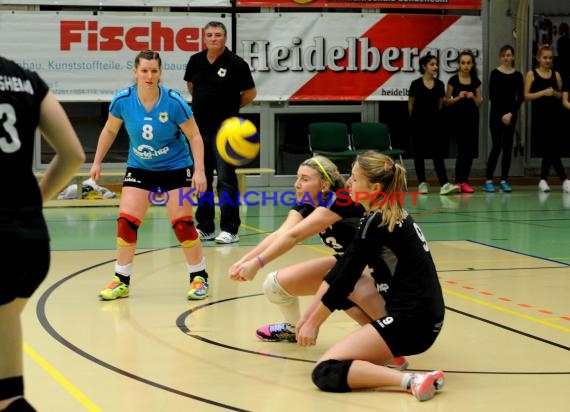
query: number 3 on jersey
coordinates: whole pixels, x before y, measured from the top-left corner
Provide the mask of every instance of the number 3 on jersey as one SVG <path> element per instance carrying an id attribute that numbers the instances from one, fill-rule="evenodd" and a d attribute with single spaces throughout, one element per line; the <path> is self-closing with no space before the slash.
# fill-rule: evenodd
<path id="1" fill-rule="evenodd" d="M 21 147 L 21 143 L 18 132 L 15 126 L 16 120 L 16 114 L 12 106 L 8 104 L 0 104 L 0 150 L 6 153 L 14 153 Z"/>

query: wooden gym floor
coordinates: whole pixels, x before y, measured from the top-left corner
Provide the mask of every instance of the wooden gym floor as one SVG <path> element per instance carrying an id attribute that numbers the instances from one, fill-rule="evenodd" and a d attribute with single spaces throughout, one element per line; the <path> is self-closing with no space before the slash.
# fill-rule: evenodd
<path id="1" fill-rule="evenodd" d="M 26 395 L 39 411 L 273 411 L 434 411 L 441 412 L 474 411 L 569 411 L 567 393 L 570 384 L 570 194 L 563 195 L 558 186 L 549 194 L 538 195 L 535 187 L 518 187 L 510 193 L 440 196 L 434 193 L 420 197 L 416 206 L 408 205 L 427 237 L 440 274 L 447 309 L 444 330 L 432 348 L 424 354 L 409 357 L 411 371 L 442 369 L 446 372 L 446 386 L 433 400 L 423 403 L 396 389 L 335 394 L 319 392 L 309 379 L 314 361 L 333 343 L 357 327 L 344 313 L 335 313 L 321 329 L 317 346 L 305 349 L 290 343 L 265 343 L 254 337 L 256 327 L 281 320 L 279 313 L 261 294 L 261 285 L 268 271 L 330 252 L 314 237 L 261 270 L 254 282 L 236 283 L 227 279 L 227 268 L 254 244 L 280 224 L 287 212 L 288 207 L 242 207 L 241 243 L 222 247 L 209 242 L 204 245 L 212 293 L 206 301 L 186 301 L 187 281 L 184 261 L 163 208 L 153 207 L 139 232 L 139 250 L 135 262 L 130 298 L 109 302 L 98 301 L 97 294 L 113 273 L 116 207 L 70 207 L 45 209 L 52 237 L 53 260 L 50 273 L 23 313 Z"/>

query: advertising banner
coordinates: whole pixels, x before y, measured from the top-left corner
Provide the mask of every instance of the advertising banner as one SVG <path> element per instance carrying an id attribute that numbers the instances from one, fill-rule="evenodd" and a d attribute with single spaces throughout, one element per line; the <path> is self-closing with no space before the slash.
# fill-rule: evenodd
<path id="1" fill-rule="evenodd" d="M 161 83 L 178 91 L 186 98 L 190 98 L 183 77 L 189 56 L 203 49 L 202 28 L 211 20 L 222 21 L 228 28 L 228 44 L 231 44 L 230 18 L 221 18 L 217 15 L 172 15 L 120 13 L 94 15 L 90 13 L 17 13 L 0 13 L 0 48 L 2 55 L 15 61 L 27 68 L 37 71 L 48 83 L 57 97 L 64 101 L 109 101 L 117 90 L 132 84 L 134 78 L 132 71 L 134 59 L 139 50 L 149 48 L 159 52 L 162 60 L 163 72 Z"/>
<path id="2" fill-rule="evenodd" d="M 482 29 L 481 18 L 477 16 L 455 16 L 361 13 L 307 13 L 253 14 L 245 13 L 238 16 L 236 51 L 249 65 L 257 85 L 257 101 L 320 100 L 406 100 L 408 87 L 412 80 L 419 76 L 418 57 L 428 51 L 439 57 L 441 79 L 445 81 L 458 69 L 455 61 L 460 50 L 471 49 L 477 56 L 477 64 L 481 68 Z M 177 90 L 186 98 L 190 99 L 183 77 L 187 61 L 191 55 L 203 49 L 202 28 L 211 20 L 222 20 L 228 28 L 228 46 L 232 46 L 230 18 L 204 14 L 187 15 L 169 14 L 98 13 L 0 12 L 0 47 L 3 55 L 41 74 L 58 98 L 64 101 L 109 101 L 115 92 L 133 82 L 133 61 L 138 51 L 148 47 L 159 52 L 163 62 L 162 84 Z"/>
<path id="3" fill-rule="evenodd" d="M 383 0 L 286 0 L 237 0 L 237 5 L 244 7 L 298 7 L 313 8 L 317 7 L 328 8 L 374 8 L 385 9 L 389 8 L 410 9 L 465 10 L 481 10 L 482 6 L 482 0 Z"/>
<path id="4" fill-rule="evenodd" d="M 52 5 L 63 6 L 67 5 L 72 6 L 95 6 L 100 7 L 111 6 L 118 7 L 126 6 L 149 7 L 231 7 L 231 0 L 142 0 L 62 0 L 0 0 L 0 5 Z"/>
<path id="5" fill-rule="evenodd" d="M 477 57 L 477 65 L 481 68 L 482 26 L 480 16 L 449 16 L 394 14 L 296 13 L 275 15 L 263 14 L 243 14 L 238 19 L 238 53 L 250 64 L 258 92 L 257 99 L 273 101 L 284 100 L 407 100 L 407 90 L 412 80 L 419 77 L 418 57 L 428 52 L 439 57 L 440 77 L 444 82 L 457 71 L 456 60 L 460 51 L 470 48 Z"/>

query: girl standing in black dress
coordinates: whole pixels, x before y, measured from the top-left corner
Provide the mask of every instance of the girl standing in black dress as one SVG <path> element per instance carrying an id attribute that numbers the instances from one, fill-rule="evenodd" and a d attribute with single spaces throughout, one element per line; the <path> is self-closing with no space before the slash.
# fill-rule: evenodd
<path id="1" fill-rule="evenodd" d="M 449 182 L 444 163 L 443 155 L 445 151 L 443 135 L 441 128 L 441 111 L 445 94 L 445 88 L 443 82 L 437 78 L 438 70 L 437 57 L 428 53 L 419 59 L 421 77 L 412 82 L 409 89 L 408 110 L 411 121 L 411 135 L 414 154 L 414 163 L 419 185 L 418 192 L 423 193 L 428 193 L 428 185 L 426 181 L 425 158 L 432 158 L 435 170 L 441 187 L 440 194 L 445 195 L 456 192 L 460 189 Z"/>
<path id="2" fill-rule="evenodd" d="M 507 181 L 510 167 L 513 142 L 518 112 L 524 100 L 524 83 L 522 74 L 513 68 L 514 50 L 509 44 L 500 48 L 501 65 L 491 71 L 489 85 L 490 113 L 490 130 L 492 142 L 492 147 L 487 162 L 485 192 L 495 192 L 495 187 L 493 183 L 493 176 L 499 155 L 502 150 L 501 179 L 499 187 L 502 192 L 511 192 L 512 188 Z"/>
<path id="3" fill-rule="evenodd" d="M 447 121 L 449 122 L 451 135 L 456 137 L 458 150 L 455 171 L 455 182 L 461 193 L 473 193 L 474 191 L 468 182 L 473 160 L 477 156 L 479 135 L 479 108 L 482 102 L 481 91 L 481 82 L 477 75 L 477 70 L 474 53 L 468 49 L 459 53 L 458 60 L 459 68 L 457 73 L 449 79 L 444 104 L 449 107 Z"/>
<path id="4" fill-rule="evenodd" d="M 527 72 L 525 79 L 524 95 L 526 100 L 532 102 L 532 119 L 531 132 L 533 144 L 540 144 L 542 156 L 540 179 L 537 189 L 541 192 L 549 192 L 550 188 L 547 181 L 551 165 L 563 184 L 563 191 L 570 192 L 570 183 L 568 179 L 560 157 L 561 149 L 561 140 L 558 132 L 562 111 L 561 98 L 562 80 L 560 74 L 553 69 L 553 51 L 550 45 L 541 45 L 538 50 L 536 56 L 538 63 L 538 67 Z"/>

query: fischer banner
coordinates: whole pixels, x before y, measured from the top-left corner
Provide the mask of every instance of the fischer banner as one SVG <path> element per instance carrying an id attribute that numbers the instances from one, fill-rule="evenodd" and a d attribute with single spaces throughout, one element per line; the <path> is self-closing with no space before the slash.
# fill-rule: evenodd
<path id="1" fill-rule="evenodd" d="M 237 0 L 237 5 L 243 7 L 273 7 L 320 8 L 373 8 L 386 9 L 391 8 L 406 9 L 426 9 L 449 10 L 482 10 L 482 0 L 383 0 L 285 0 Z"/>
<path id="2" fill-rule="evenodd" d="M 118 90 L 132 84 L 134 79 L 132 71 L 135 57 L 138 51 L 149 48 L 159 52 L 162 60 L 163 73 L 161 83 L 179 91 L 186 99 L 190 98 L 183 78 L 187 62 L 191 55 L 203 49 L 203 27 L 211 20 L 222 21 L 228 28 L 228 44 L 231 44 L 230 17 L 222 18 L 217 15 L 200 14 L 196 15 L 138 15 L 129 13 L 117 14 L 68 13 L 62 14 L 40 13 L 0 13 L 0 47 L 2 55 L 15 61 L 26 68 L 37 71 L 49 85 L 56 96 L 63 101 L 109 101 Z"/>
<path id="3" fill-rule="evenodd" d="M 449 16 L 394 14 L 296 13 L 275 15 L 261 14 L 243 14 L 237 19 L 238 54 L 242 56 L 250 66 L 257 86 L 257 100 L 406 100 L 410 82 L 419 76 L 418 57 L 428 52 L 439 57 L 440 78 L 445 81 L 458 70 L 456 60 L 460 51 L 470 49 L 475 53 L 477 66 L 481 68 L 482 32 L 481 18 L 476 16 Z"/>

